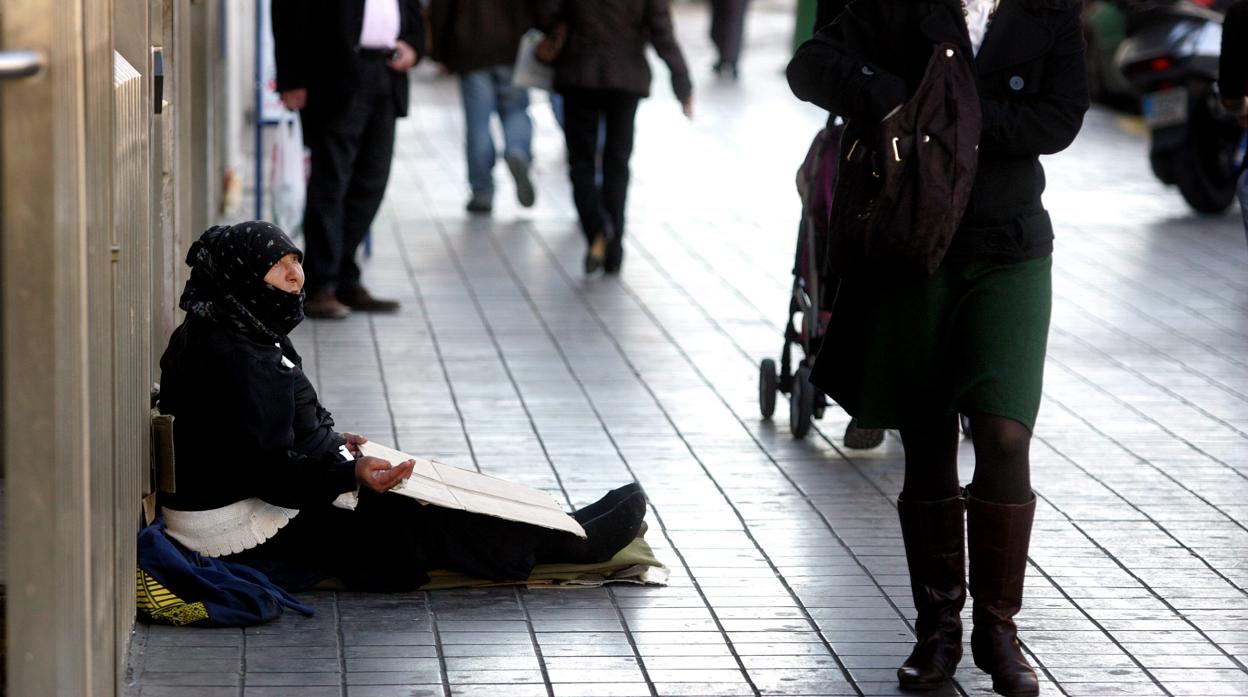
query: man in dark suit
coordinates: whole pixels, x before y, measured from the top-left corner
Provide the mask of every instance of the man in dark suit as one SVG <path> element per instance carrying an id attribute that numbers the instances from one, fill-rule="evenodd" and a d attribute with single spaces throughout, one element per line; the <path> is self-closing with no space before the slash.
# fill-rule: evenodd
<path id="1" fill-rule="evenodd" d="M 407 114 L 409 93 L 407 73 L 425 53 L 425 32 L 419 0 L 272 0 L 272 13 L 278 90 L 286 107 L 300 112 L 305 142 L 312 154 L 304 218 L 306 289 L 305 311 L 308 317 L 337 319 L 347 316 L 351 310 L 385 312 L 398 310 L 399 302 L 374 298 L 361 283 L 361 271 L 355 260 L 356 250 L 369 231 L 384 194 L 392 160 L 396 119 Z"/>

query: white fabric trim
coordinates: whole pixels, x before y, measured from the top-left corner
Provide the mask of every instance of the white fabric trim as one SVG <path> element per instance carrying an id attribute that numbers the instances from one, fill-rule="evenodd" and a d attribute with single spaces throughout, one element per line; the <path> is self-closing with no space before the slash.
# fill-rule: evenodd
<path id="1" fill-rule="evenodd" d="M 298 510 L 275 506 L 257 498 L 250 498 L 220 508 L 201 511 L 181 511 L 164 507 L 163 514 L 169 536 L 188 548 L 208 557 L 217 557 L 241 552 L 255 547 L 272 538 L 298 514 Z"/>

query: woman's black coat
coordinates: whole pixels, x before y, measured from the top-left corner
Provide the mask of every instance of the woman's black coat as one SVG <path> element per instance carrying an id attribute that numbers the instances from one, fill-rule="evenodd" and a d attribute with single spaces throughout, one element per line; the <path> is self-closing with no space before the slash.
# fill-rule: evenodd
<path id="1" fill-rule="evenodd" d="M 1040 201 L 1046 182 L 1038 156 L 1059 152 L 1071 144 L 1078 132 L 1089 104 L 1080 5 L 1076 0 L 1003 0 L 975 60 L 983 121 L 975 186 L 958 237 L 972 238 L 968 230 L 998 257 L 1031 258 L 1052 253 L 1052 227 Z M 800 47 L 788 68 L 789 83 L 797 96 L 846 117 L 859 128 L 875 125 L 914 93 L 935 45 L 946 42 L 961 46 L 965 55 L 973 54 L 958 0 L 854 0 L 840 16 Z"/>

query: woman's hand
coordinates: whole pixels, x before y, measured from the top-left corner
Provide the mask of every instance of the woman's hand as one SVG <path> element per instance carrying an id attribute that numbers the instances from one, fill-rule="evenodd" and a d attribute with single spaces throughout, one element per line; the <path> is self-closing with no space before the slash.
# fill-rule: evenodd
<path id="1" fill-rule="evenodd" d="M 414 460 L 408 460 L 397 466 L 393 466 L 387 461 L 376 457 L 366 456 L 357 460 L 355 467 L 355 476 L 358 483 L 362 486 L 378 493 L 383 493 L 393 488 L 411 475 L 414 465 Z"/>
<path id="2" fill-rule="evenodd" d="M 345 432 L 341 434 L 350 453 L 358 459 L 361 455 L 360 446 L 368 442 L 367 438 L 363 436 Z"/>

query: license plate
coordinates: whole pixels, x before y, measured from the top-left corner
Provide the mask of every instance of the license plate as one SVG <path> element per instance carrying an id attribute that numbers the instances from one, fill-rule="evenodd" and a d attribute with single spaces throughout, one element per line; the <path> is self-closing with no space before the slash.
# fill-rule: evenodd
<path id="1" fill-rule="evenodd" d="M 1155 129 L 1185 123 L 1188 119 L 1188 91 L 1183 88 L 1176 88 L 1146 95 L 1143 100 L 1143 116 L 1149 127 Z"/>

